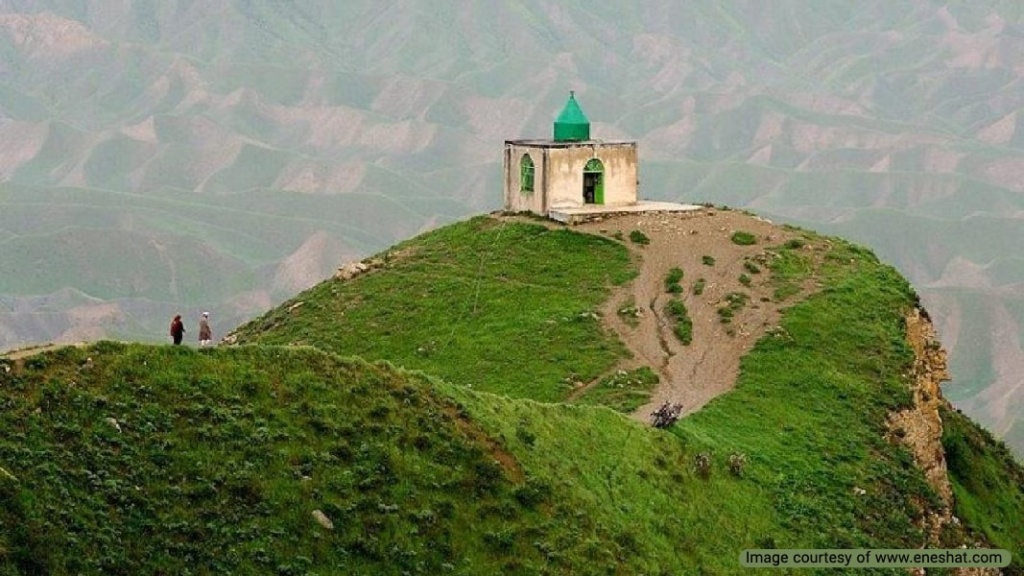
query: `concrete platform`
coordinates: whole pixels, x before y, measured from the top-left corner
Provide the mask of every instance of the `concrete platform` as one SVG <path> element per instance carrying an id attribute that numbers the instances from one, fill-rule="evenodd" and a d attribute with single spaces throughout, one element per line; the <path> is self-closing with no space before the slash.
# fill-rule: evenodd
<path id="1" fill-rule="evenodd" d="M 698 205 L 651 201 L 639 201 L 634 204 L 616 206 L 590 205 L 582 207 L 552 209 L 548 210 L 548 217 L 559 222 L 571 225 L 577 224 L 612 215 L 636 213 L 669 212 L 685 212 L 699 210 L 705 207 Z"/>

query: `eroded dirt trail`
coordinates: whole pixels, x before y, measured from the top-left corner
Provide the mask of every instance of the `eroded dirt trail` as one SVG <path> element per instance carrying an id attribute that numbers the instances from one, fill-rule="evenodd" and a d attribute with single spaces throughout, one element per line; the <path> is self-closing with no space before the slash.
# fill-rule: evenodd
<path id="1" fill-rule="evenodd" d="M 631 284 L 617 291 L 601 310 L 603 319 L 635 356 L 616 368 L 626 370 L 645 365 L 659 373 L 660 381 L 649 403 L 634 412 L 633 418 L 649 422 L 651 412 L 666 402 L 683 404 L 683 414 L 691 413 L 735 385 L 741 358 L 769 328 L 777 326 L 781 309 L 794 303 L 802 294 L 780 303 L 773 298 L 774 287 L 770 282 L 767 248 L 776 247 L 800 234 L 740 212 L 705 208 L 693 213 L 625 215 L 579 225 L 576 230 L 603 235 L 621 233 L 627 240 L 631 231 L 640 230 L 651 240 L 645 247 L 626 241 L 640 260 L 639 275 Z M 693 336 L 691 345 L 683 345 L 673 332 L 675 322 L 664 310 L 673 297 L 683 301 L 693 322 Z M 728 304 L 727 295 L 742 292 L 750 298 L 728 323 L 723 323 L 717 310 Z M 666 291 L 665 280 L 673 266 L 683 269 L 682 293 L 675 295 Z M 736 231 L 748 232 L 756 236 L 757 244 L 746 246 L 735 244 L 731 238 Z M 619 311 L 634 305 L 640 310 L 634 321 Z M 694 294 L 694 285 L 703 278 L 704 287 L 702 294 Z M 741 274 L 751 279 L 748 286 L 740 283 Z M 813 290 L 813 280 L 805 287 Z"/>

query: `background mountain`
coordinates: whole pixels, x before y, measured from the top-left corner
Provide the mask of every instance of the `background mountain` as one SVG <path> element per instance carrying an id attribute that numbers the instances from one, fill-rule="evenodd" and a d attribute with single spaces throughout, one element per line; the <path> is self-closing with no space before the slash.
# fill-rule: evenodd
<path id="1" fill-rule="evenodd" d="M 1024 200 L 1024 10 L 1017 2 L 843 1 L 655 1 L 636 6 L 605 3 L 519 1 L 471 3 L 228 0 L 186 1 L 0 0 L 0 344 L 3 349 L 34 341 L 111 337 L 160 340 L 170 315 L 211 309 L 221 332 L 330 274 L 337 265 L 453 219 L 499 207 L 501 140 L 546 135 L 569 89 L 575 89 L 598 137 L 638 139 L 641 152 L 641 192 L 645 197 L 736 205 L 867 243 L 909 277 L 932 312 L 951 358 L 950 398 L 1024 452 L 1024 348 L 1024 260 L 1014 253 L 1024 240 L 1020 222 Z"/>

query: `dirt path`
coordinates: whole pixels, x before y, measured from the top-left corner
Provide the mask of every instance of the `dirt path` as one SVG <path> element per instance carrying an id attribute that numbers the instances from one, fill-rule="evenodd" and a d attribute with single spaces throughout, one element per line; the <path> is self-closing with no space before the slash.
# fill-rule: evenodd
<path id="1" fill-rule="evenodd" d="M 635 356 L 614 368 L 627 370 L 647 365 L 659 373 L 660 381 L 649 403 L 634 412 L 633 418 L 649 423 L 651 412 L 666 402 L 683 404 L 683 414 L 690 414 L 735 385 L 741 359 L 768 329 L 778 324 L 781 308 L 791 305 L 800 295 L 781 303 L 772 298 L 774 288 L 769 281 L 766 248 L 779 245 L 798 236 L 798 232 L 786 230 L 768 221 L 735 211 L 704 209 L 696 212 L 671 214 L 623 215 L 576 226 L 578 231 L 604 235 L 621 233 L 627 240 L 631 231 L 640 230 L 651 240 L 646 247 L 626 241 L 640 260 L 639 276 L 630 284 L 614 293 L 601 311 L 603 319 Z M 674 296 L 683 300 L 693 322 L 693 339 L 690 345 L 683 345 L 673 333 L 674 320 L 665 313 L 665 306 Z M 727 304 L 726 295 L 736 292 L 749 294 L 749 302 L 726 324 L 721 321 L 717 310 Z M 673 266 L 684 270 L 683 293 L 673 296 L 666 291 L 665 278 Z M 738 245 L 730 239 L 737 230 L 756 235 L 757 243 L 749 246 Z M 641 313 L 632 327 L 618 311 L 630 305 L 638 307 Z M 702 295 L 694 294 L 693 286 L 702 277 L 705 285 Z M 744 267 L 748 261 L 760 269 L 761 273 L 754 273 Z M 750 277 L 750 286 L 744 286 L 739 280 L 742 273 Z M 714 265 L 704 263 L 704 256 L 714 258 Z M 813 282 L 805 286 L 813 290 Z"/>

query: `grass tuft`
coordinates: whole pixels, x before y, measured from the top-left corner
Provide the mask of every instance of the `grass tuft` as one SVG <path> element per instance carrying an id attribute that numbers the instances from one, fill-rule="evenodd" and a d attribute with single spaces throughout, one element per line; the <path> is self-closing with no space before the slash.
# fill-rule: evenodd
<path id="1" fill-rule="evenodd" d="M 731 237 L 731 241 L 735 244 L 743 246 L 748 246 L 756 244 L 757 240 L 755 235 L 751 233 L 743 231 L 735 231 Z"/>
<path id="2" fill-rule="evenodd" d="M 636 244 L 645 246 L 650 244 L 650 238 L 640 230 L 634 230 L 630 232 L 629 238 L 632 242 Z"/>
<path id="3" fill-rule="evenodd" d="M 731 323 L 733 317 L 746 306 L 749 301 L 749 295 L 742 292 L 733 292 L 725 295 L 725 304 L 717 309 L 720 320 L 723 324 L 727 324 Z"/>

